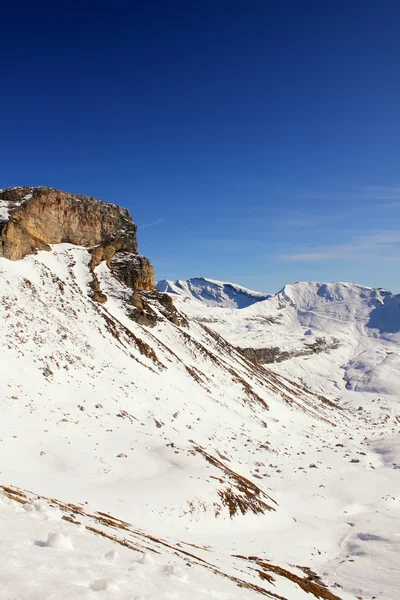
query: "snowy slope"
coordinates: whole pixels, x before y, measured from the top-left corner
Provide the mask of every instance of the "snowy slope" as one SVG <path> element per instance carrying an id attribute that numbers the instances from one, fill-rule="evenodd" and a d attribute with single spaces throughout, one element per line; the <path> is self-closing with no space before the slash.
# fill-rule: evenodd
<path id="1" fill-rule="evenodd" d="M 347 283 L 312 283 L 304 282 L 286 286 L 271 298 L 240 311 L 221 308 L 199 307 L 198 303 L 177 300 L 176 304 L 192 318 L 216 331 L 237 347 L 259 349 L 277 348 L 281 352 L 279 361 L 267 364 L 268 369 L 297 381 L 307 388 L 326 395 L 339 406 L 362 418 L 363 423 L 355 428 L 364 433 L 364 444 L 375 450 L 388 468 L 392 469 L 393 479 L 388 495 L 380 494 L 380 476 L 374 471 L 371 485 L 379 489 L 375 501 L 370 498 L 365 504 L 365 491 L 357 477 L 347 490 L 363 498 L 353 507 L 345 510 L 345 514 L 356 513 L 364 528 L 372 525 L 376 528 L 374 534 L 359 532 L 344 537 L 342 543 L 347 550 L 347 559 L 337 565 L 337 572 L 348 582 L 356 580 L 347 563 L 353 553 L 357 558 L 350 559 L 360 562 L 369 554 L 359 541 L 374 541 L 380 545 L 381 551 L 390 549 L 391 557 L 386 556 L 387 576 L 398 580 L 394 573 L 400 570 L 400 560 L 394 557 L 398 547 L 397 538 L 390 535 L 387 527 L 391 521 L 393 529 L 399 528 L 399 484 L 398 471 L 400 464 L 400 407 L 399 402 L 400 380 L 400 296 L 381 289 L 374 289 Z M 384 527 L 376 515 L 384 498 L 389 519 Z M 382 580 L 369 590 L 371 594 L 380 597 L 377 591 Z M 389 598 L 397 598 L 397 592 L 393 591 L 387 592 Z M 351 457 L 347 450 L 343 455 L 352 461 L 360 458 Z M 355 527 L 353 516 L 349 522 Z"/>
<path id="2" fill-rule="evenodd" d="M 162 280 L 157 283 L 157 287 L 160 291 L 169 293 L 174 296 L 178 296 L 185 301 L 192 300 L 196 300 L 207 306 L 212 306 L 230 308 L 245 308 L 257 302 L 267 299 L 269 295 L 254 291 L 232 283 L 224 282 L 201 277 L 187 280 Z"/>
<path id="3" fill-rule="evenodd" d="M 379 290 L 347 283 L 297 283 L 285 287 L 275 295 L 241 311 L 227 310 L 200 309 L 198 304 L 178 301 L 178 305 L 189 315 L 209 325 L 236 346 L 243 348 L 276 348 L 285 353 L 282 362 L 274 361 L 274 369 L 293 374 L 293 370 L 300 370 L 305 383 L 315 386 L 315 377 L 322 375 L 322 380 L 319 386 L 313 389 L 322 393 L 336 393 L 335 389 L 347 388 L 366 392 L 395 394 L 399 391 L 400 355 L 400 297 L 384 290 Z M 314 353 L 313 348 L 323 337 L 325 342 L 328 352 Z M 328 374 L 334 385 L 326 387 L 325 380 Z M 307 382 L 307 371 L 311 371 L 311 379 Z"/>
<path id="4" fill-rule="evenodd" d="M 213 331 L 223 327 L 222 315 L 249 313 L 258 320 L 262 304 L 283 302 L 283 298 L 259 302 L 242 311 L 202 306 L 212 314 L 207 323 L 191 320 L 188 328 L 176 326 L 161 316 L 155 328 L 142 327 L 130 319 L 126 302 L 132 292 L 116 281 L 104 262 L 95 271 L 108 300 L 103 306 L 92 301 L 88 295 L 90 255 L 84 248 L 62 244 L 17 262 L 0 259 L 0 390 L 0 428 L 1 478 L 4 500 L 0 507 L 2 530 L 6 532 L 2 561 L 6 566 L 0 575 L 0 598 L 90 598 L 98 591 L 104 598 L 249 599 L 262 597 L 301 600 L 314 597 L 349 600 L 361 596 L 393 600 L 400 585 L 398 566 L 399 541 L 396 531 L 400 509 L 397 431 L 393 416 L 340 409 L 334 396 L 327 400 L 279 374 L 254 364 Z M 48 524 L 50 509 L 58 508 L 65 518 Z M 295 323 L 291 300 L 286 302 L 285 318 Z M 331 589 L 321 588 L 318 578 L 310 572 L 318 574 Z M 121 555 L 116 563 L 109 553 L 116 548 Z M 25 579 L 15 579 L 21 570 L 31 574 Z M 297 321 L 299 332 L 306 326 Z M 34 508 L 39 496 L 41 508 Z"/>
<path id="5" fill-rule="evenodd" d="M 7 496 L 0 496 L 0 526 L 2 531 L 0 589 L 0 599 L 32 600 L 76 598 L 91 600 L 96 597 L 125 600 L 162 599 L 195 600 L 208 600 L 212 597 L 227 600 L 247 600 L 248 589 L 238 587 L 237 583 L 204 568 L 195 561 L 175 554 L 147 548 L 145 543 L 126 544 L 119 543 L 112 527 L 107 528 L 101 522 L 87 518 L 88 525 L 73 518 L 55 504 L 51 505 L 43 499 L 18 497 L 20 502 L 13 501 Z M 91 527 L 106 534 L 100 535 L 86 528 Z"/>

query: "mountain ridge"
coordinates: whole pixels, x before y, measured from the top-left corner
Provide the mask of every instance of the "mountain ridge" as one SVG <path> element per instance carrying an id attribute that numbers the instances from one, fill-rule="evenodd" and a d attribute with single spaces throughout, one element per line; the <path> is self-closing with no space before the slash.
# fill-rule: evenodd
<path id="1" fill-rule="evenodd" d="M 194 299 L 199 301 L 208 306 L 218 306 L 236 308 L 240 309 L 245 308 L 257 302 L 267 299 L 270 295 L 255 291 L 236 284 L 204 277 L 199 277 L 186 280 L 162 280 L 157 282 L 157 287 L 160 291 L 189 299 Z"/>

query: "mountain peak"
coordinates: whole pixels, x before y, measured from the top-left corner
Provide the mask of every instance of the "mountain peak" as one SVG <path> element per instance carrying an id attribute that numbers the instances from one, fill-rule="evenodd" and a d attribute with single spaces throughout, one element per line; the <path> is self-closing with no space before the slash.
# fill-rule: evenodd
<path id="1" fill-rule="evenodd" d="M 373 288 L 366 286 L 349 282 L 298 282 L 286 285 L 276 294 L 294 303 L 297 307 L 309 308 L 317 303 L 324 302 L 352 302 L 362 300 L 366 300 L 382 302 L 386 296 L 392 293 L 382 288 Z"/>
<path id="2" fill-rule="evenodd" d="M 161 291 L 165 292 L 189 299 L 194 299 L 201 302 L 207 306 L 211 306 L 227 308 L 245 308 L 257 302 L 268 299 L 270 295 L 248 289 L 242 286 L 233 283 L 221 281 L 203 277 L 198 277 L 185 280 L 162 280 L 157 283 L 157 288 Z"/>

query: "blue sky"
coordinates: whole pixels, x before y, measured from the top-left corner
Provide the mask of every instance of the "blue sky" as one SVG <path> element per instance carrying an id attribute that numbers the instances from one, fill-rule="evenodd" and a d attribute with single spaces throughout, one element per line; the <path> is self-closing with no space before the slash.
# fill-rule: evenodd
<path id="1" fill-rule="evenodd" d="M 153 261 L 157 278 L 184 278 L 203 275 L 273 292 L 289 282 L 300 280 L 345 280 L 400 290 L 400 35 L 400 4 L 396 1 L 355 0 L 229 1 L 71 2 L 62 5 L 41 2 L 7 5 L 2 10 L 0 110 L 2 117 L 0 153 L 0 187 L 19 185 L 44 185 L 84 193 L 128 207 L 139 226 L 140 251 Z"/>

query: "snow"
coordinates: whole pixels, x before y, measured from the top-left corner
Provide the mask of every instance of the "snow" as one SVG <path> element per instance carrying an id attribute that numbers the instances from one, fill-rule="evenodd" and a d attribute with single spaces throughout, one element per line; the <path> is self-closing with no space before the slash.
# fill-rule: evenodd
<path id="1" fill-rule="evenodd" d="M 37 545 L 43 545 L 43 547 L 55 548 L 62 550 L 74 550 L 74 546 L 73 546 L 70 538 L 63 533 L 55 532 L 50 532 L 48 535 L 47 541 L 43 543 L 41 542 L 37 542 Z"/>
<path id="2" fill-rule="evenodd" d="M 8 203 L 7 203 L 4 201 L 0 201 L 0 221 L 4 221 L 8 220 L 9 212 L 8 207 Z"/>
<path id="3" fill-rule="evenodd" d="M 18 201 L 10 201 L 0 198 L 0 222 L 8 221 L 11 212 L 32 198 L 34 188 L 30 188 L 33 190 Z M 20 189 L 18 188 L 9 188 L 12 189 Z M 0 194 L 1 192 L 4 190 L 0 190 Z"/>
<path id="4" fill-rule="evenodd" d="M 76 599 L 91 600 L 96 597 L 110 599 L 129 600 L 142 598 L 146 600 L 170 599 L 183 600 L 207 600 L 211 598 L 227 600 L 246 600 L 246 591 L 241 591 L 233 582 L 221 580 L 218 576 L 195 565 L 188 566 L 184 560 L 139 552 L 120 545 L 118 552 L 111 549 L 115 543 L 106 538 L 94 535 L 86 529 L 65 521 L 59 521 L 58 530 L 47 533 L 46 524 L 10 500 L 0 498 L 0 520 L 2 535 L 0 554 L 2 566 L 0 574 L 0 600 L 40 600 L 47 598 L 54 600 Z M 47 542 L 41 541 L 47 537 Z"/>
<path id="5" fill-rule="evenodd" d="M 293 354 L 320 338 L 325 338 L 329 344 L 338 339 L 339 347 L 324 355 L 293 358 L 283 363 L 275 364 L 273 368 L 291 377 L 296 376 L 313 390 L 333 394 L 346 383 L 349 389 L 376 394 L 396 394 L 399 388 L 400 356 L 399 348 L 400 338 L 400 296 L 381 289 L 374 289 L 347 283 L 311 283 L 303 282 L 286 286 L 275 295 L 240 311 L 205 307 L 196 302 L 177 297 L 176 304 L 191 317 L 210 326 L 235 346 L 257 348 L 277 347 Z M 331 382 L 327 387 L 326 378 Z"/>
<path id="6" fill-rule="evenodd" d="M 166 280 L 159 281 L 156 288 L 163 292 L 167 292 L 178 296 L 185 301 L 195 299 L 207 306 L 212 306 L 229 308 L 244 308 L 269 297 L 268 295 L 245 288 L 232 283 L 219 281 L 207 278 L 194 278 L 187 280 L 178 280 L 174 281 Z"/>
<path id="7" fill-rule="evenodd" d="M 0 457 L 1 465 L 0 496 L 1 558 L 0 599 L 26 600 L 92 598 L 206 600 L 250 600 L 262 597 L 253 586 L 290 600 L 310 600 L 311 596 L 293 578 L 307 577 L 298 565 L 310 567 L 341 600 L 370 599 L 395 600 L 399 586 L 398 532 L 400 501 L 398 394 L 398 333 L 369 327 L 371 311 L 392 297 L 381 292 L 343 288 L 293 287 L 241 310 L 206 305 L 190 296 L 174 296 L 178 308 L 193 316 L 188 328 L 174 326 L 161 316 L 155 328 L 145 328 L 130 320 L 125 301 L 132 292 L 116 281 L 104 262 L 95 271 L 108 301 L 100 306 L 88 297 L 90 255 L 84 248 L 63 244 L 16 262 L 0 259 Z M 311 340 L 320 335 L 340 337 L 340 347 L 328 353 L 295 358 L 266 369 L 255 367 L 211 331 L 215 330 L 237 345 L 282 343 L 294 348 L 311 328 Z M 229 491 L 259 507 L 262 501 L 273 510 L 229 514 Z M 271 570 L 274 581 L 259 577 L 260 566 L 252 556 L 291 572 L 292 578 Z M 369 358 L 369 383 L 355 361 L 362 349 Z M 304 389 L 300 382 L 328 398 L 331 404 Z M 387 379 L 384 394 L 370 391 Z M 394 357 L 374 359 L 389 348 Z"/>

